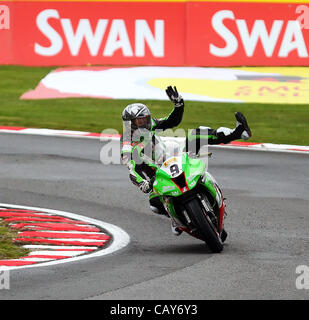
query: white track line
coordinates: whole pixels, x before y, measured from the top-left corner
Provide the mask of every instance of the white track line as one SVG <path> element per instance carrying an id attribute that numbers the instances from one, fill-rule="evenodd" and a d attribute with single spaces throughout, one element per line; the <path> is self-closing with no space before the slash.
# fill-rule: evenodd
<path id="1" fill-rule="evenodd" d="M 17 134 L 36 135 L 46 136 L 74 138 L 97 139 L 97 140 L 110 142 L 111 141 L 120 141 L 119 135 L 113 134 L 110 135 L 106 134 L 100 135 L 96 133 L 86 132 L 80 131 L 60 130 L 52 129 L 30 128 L 21 128 L 11 129 L 4 127 L 0 127 L 0 132 L 7 133 Z M 241 146 L 239 145 L 235 146 L 231 145 L 220 145 L 216 146 L 212 145 L 211 147 L 228 149 L 241 150 L 261 151 L 276 152 L 296 153 L 309 154 L 309 146 L 291 145 L 282 144 L 262 143 L 258 143 L 254 145 L 245 145 Z M 162 139 L 171 139 L 181 141 L 185 138 L 174 137 L 162 137 Z M 301 150 L 292 150 L 294 149 L 303 149 Z"/>
<path id="2" fill-rule="evenodd" d="M 100 227 L 104 229 L 112 236 L 111 243 L 107 248 L 103 248 L 97 251 L 82 255 L 61 260 L 55 260 L 31 265 L 19 266 L 1 266 L 0 269 L 3 270 L 9 270 L 36 267 L 40 267 L 54 265 L 62 263 L 72 262 L 80 260 L 87 259 L 94 257 L 98 257 L 110 254 L 115 252 L 127 246 L 130 241 L 129 235 L 123 230 L 117 226 L 98 220 L 84 216 L 68 212 L 50 209 L 17 205 L 8 204 L 0 203 L 0 206 L 16 209 L 37 210 L 43 210 L 46 212 L 57 215 L 64 216 L 74 219 L 78 220 L 82 220 L 89 223 Z M 64 249 L 72 249 L 72 246 L 58 246 L 57 248 Z M 42 246 L 36 245 L 37 246 L 28 245 L 24 247 L 31 248 L 42 248 Z M 84 247 L 73 247 L 76 248 L 93 248 L 91 247 Z M 51 248 L 56 248 L 55 246 L 48 246 Z M 46 245 L 44 248 L 48 248 Z"/>

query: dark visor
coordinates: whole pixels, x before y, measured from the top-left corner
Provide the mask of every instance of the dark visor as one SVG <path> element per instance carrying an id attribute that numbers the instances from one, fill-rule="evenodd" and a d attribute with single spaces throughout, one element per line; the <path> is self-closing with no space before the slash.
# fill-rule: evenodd
<path id="1" fill-rule="evenodd" d="M 148 119 L 149 116 L 145 116 L 145 117 L 136 118 L 134 121 L 134 122 L 137 128 L 138 127 L 145 127 L 143 128 L 147 127 Z"/>

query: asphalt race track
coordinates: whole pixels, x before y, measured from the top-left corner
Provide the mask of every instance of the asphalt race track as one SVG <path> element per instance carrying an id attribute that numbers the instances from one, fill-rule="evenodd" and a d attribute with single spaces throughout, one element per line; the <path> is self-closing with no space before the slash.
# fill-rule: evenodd
<path id="1" fill-rule="evenodd" d="M 222 253 L 213 255 L 203 243 L 184 234 L 177 238 L 171 233 L 168 219 L 154 214 L 149 210 L 147 197 L 129 182 L 127 168 L 120 165 L 103 165 L 99 158 L 103 142 L 88 139 L 7 134 L 0 134 L 0 202 L 61 210 L 83 215 L 117 225 L 130 235 L 131 240 L 128 246 L 110 255 L 51 266 L 10 271 L 10 290 L 0 290 L 0 299 L 204 299 L 309 299 L 309 290 L 296 288 L 296 266 L 309 264 L 309 213 L 308 155 L 287 153 L 240 150 L 212 149 L 214 157 L 210 160 L 209 169 L 221 186 L 227 200 L 228 215 L 225 225 L 229 235 Z"/>

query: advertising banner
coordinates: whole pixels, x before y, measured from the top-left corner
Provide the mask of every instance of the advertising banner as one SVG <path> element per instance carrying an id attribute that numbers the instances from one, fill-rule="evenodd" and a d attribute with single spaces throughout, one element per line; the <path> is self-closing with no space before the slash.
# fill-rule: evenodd
<path id="1" fill-rule="evenodd" d="M 309 1 L 259 0 L 255 2 L 235 1 L 191 1 L 187 0 L 119 1 L 34 1 L 17 0 L 8 2 L 0 2 L 0 64 L 14 64 L 39 66 L 58 65 L 136 65 L 171 66 L 289 66 L 309 66 Z"/>
<path id="2" fill-rule="evenodd" d="M 188 2 L 187 7 L 187 49 L 186 64 L 217 66 L 254 65 L 262 66 L 291 65 L 309 65 L 309 7 L 296 3 L 292 4 L 286 3 L 266 3 L 260 2 L 256 3 L 226 2 Z"/>
<path id="3" fill-rule="evenodd" d="M 12 30 L 11 26 L 12 14 L 12 7 L 13 9 L 12 3 L 6 2 L 0 2 L 0 64 L 9 64 L 13 62 L 13 58 L 12 55 L 13 53 L 11 49 L 12 39 Z"/>
<path id="4" fill-rule="evenodd" d="M 73 2 L 15 2 L 14 7 L 15 16 L 14 23 L 14 37 L 13 50 L 16 54 L 15 63 L 27 65 L 60 65 L 111 64 L 175 65 L 184 63 L 184 27 L 185 11 L 182 3 L 156 3 L 150 2 L 146 3 L 126 2 L 121 3 L 109 2 Z"/>

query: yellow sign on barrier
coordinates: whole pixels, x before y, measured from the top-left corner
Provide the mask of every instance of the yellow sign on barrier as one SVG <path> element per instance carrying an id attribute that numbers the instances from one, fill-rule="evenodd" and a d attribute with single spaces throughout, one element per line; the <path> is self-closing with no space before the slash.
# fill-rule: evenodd
<path id="1" fill-rule="evenodd" d="M 220 99 L 228 101 L 271 103 L 282 103 L 309 104 L 309 75 L 308 68 L 302 67 L 293 68 L 289 67 L 245 67 L 243 68 L 229 68 L 230 71 L 235 70 L 235 77 L 231 80 L 230 74 L 226 79 L 222 71 L 222 78 L 216 77 L 216 79 L 180 78 L 156 78 L 146 82 L 151 86 L 163 89 L 171 83 L 181 89 L 183 93 L 195 95 L 209 100 Z"/>

